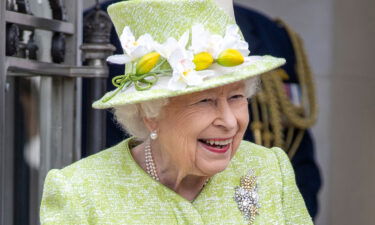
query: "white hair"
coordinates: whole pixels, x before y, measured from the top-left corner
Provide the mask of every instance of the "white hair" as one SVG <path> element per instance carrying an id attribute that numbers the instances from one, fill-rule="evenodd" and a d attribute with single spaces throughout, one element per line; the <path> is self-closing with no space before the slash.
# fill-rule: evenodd
<path id="1" fill-rule="evenodd" d="M 145 125 L 142 118 L 157 118 L 161 110 L 164 106 L 168 104 L 169 100 L 168 98 L 163 98 L 139 103 L 115 107 L 113 111 L 116 120 L 120 125 L 125 132 L 134 137 L 138 140 L 142 141 L 146 140 L 150 132 Z M 247 98 L 251 98 L 258 90 L 259 84 L 260 79 L 256 76 L 245 80 L 244 82 L 246 91 L 245 94 Z"/>

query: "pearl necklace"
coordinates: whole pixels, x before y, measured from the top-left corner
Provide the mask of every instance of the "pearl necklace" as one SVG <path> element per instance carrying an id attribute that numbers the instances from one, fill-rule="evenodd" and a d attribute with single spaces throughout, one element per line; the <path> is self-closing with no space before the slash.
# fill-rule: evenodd
<path id="1" fill-rule="evenodd" d="M 148 140 L 146 143 L 144 153 L 145 151 L 145 156 L 146 172 L 154 179 L 158 181 L 159 181 L 159 179 L 154 161 L 151 150 L 150 142 L 152 141 Z"/>

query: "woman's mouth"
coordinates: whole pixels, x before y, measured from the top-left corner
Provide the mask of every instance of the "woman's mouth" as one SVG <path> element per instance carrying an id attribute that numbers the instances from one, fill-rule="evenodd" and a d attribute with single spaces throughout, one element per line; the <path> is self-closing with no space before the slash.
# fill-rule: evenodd
<path id="1" fill-rule="evenodd" d="M 219 153 L 224 153 L 228 151 L 230 147 L 233 140 L 233 138 L 228 138 L 226 139 L 200 139 L 198 140 L 204 148 L 212 152 Z"/>

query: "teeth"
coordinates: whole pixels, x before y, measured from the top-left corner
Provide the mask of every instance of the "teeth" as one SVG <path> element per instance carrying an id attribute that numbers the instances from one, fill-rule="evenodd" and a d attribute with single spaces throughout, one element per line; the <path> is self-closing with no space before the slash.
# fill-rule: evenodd
<path id="1" fill-rule="evenodd" d="M 233 140 L 234 139 L 230 139 L 221 141 L 217 141 L 210 139 L 212 140 L 204 140 L 205 142 L 211 145 L 224 145 L 222 146 L 230 144 Z"/>

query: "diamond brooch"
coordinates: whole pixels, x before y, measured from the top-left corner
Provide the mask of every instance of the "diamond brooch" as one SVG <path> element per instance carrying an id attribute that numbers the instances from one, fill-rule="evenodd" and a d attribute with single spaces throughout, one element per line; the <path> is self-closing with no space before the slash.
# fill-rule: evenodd
<path id="1" fill-rule="evenodd" d="M 253 224 L 254 220 L 255 220 L 255 216 L 259 214 L 259 210 L 260 206 L 259 201 L 259 197 L 257 191 L 257 186 L 256 177 L 253 170 L 249 170 L 247 174 L 241 178 L 240 186 L 235 187 L 235 193 L 234 200 L 235 200 L 237 204 L 239 209 L 244 216 L 245 219 L 249 221 L 249 225 Z"/>

